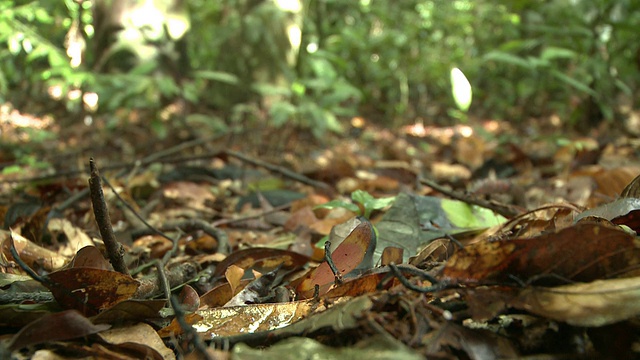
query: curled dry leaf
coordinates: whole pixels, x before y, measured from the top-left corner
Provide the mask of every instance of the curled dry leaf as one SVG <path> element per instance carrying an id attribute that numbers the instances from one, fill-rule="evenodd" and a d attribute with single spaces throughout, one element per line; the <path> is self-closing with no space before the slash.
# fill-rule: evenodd
<path id="1" fill-rule="evenodd" d="M 241 280 L 245 273 L 245 270 L 233 264 L 226 269 L 225 273 L 225 277 L 227 281 L 231 287 L 231 291 L 235 294 Z"/>
<path id="2" fill-rule="evenodd" d="M 105 270 L 114 270 L 110 264 L 104 257 L 100 251 L 94 246 L 87 246 L 80 249 L 75 255 L 70 264 L 70 267 L 77 268 L 93 268 Z"/>
<path id="3" fill-rule="evenodd" d="M 569 280 L 586 282 L 600 279 L 634 275 L 639 272 L 640 258 L 640 246 L 636 237 L 618 228 L 591 223 L 579 223 L 573 226 L 551 233 L 529 238 L 477 243 L 468 246 L 456 252 L 446 264 L 441 274 L 442 279 L 456 283 L 513 283 L 514 278 L 524 282 L 532 281 L 538 283 L 557 284 L 559 280 Z"/>
<path id="4" fill-rule="evenodd" d="M 129 348 L 137 350 L 142 353 L 146 353 L 146 359 L 159 359 L 170 360 L 176 358 L 172 350 L 166 347 L 162 340 L 154 329 L 149 324 L 139 323 L 132 326 L 119 328 L 101 332 L 99 336 L 103 341 L 110 345 L 112 349 L 115 347 L 125 349 Z"/>
<path id="5" fill-rule="evenodd" d="M 252 281 L 250 280 L 241 280 L 237 288 L 232 291 L 231 286 L 228 282 L 220 284 L 216 286 L 212 289 L 208 291 L 200 297 L 200 302 L 201 306 L 206 307 L 213 308 L 220 307 L 227 303 L 232 297 L 249 283 Z"/>
<path id="6" fill-rule="evenodd" d="M 34 243 L 18 234 L 14 233 L 12 235 L 17 252 L 20 257 L 26 264 L 32 268 L 41 268 L 47 271 L 53 271 L 62 268 L 68 261 L 67 257 L 62 256 L 55 252 L 40 246 Z M 4 230 L 0 230 L 0 242 L 2 245 L 2 252 L 5 257 L 10 260 L 14 260 L 10 252 L 10 243 L 8 240 L 11 232 Z"/>
<path id="7" fill-rule="evenodd" d="M 79 249 L 89 246 L 93 246 L 94 243 L 90 237 L 82 230 L 75 226 L 67 219 L 54 218 L 49 220 L 47 226 L 52 236 L 55 237 L 60 234 L 64 234 L 67 240 L 66 246 L 60 251 L 61 254 L 71 256 Z"/>
<path id="8" fill-rule="evenodd" d="M 526 310 L 532 313 L 552 319 L 565 322 L 571 325 L 587 327 L 597 327 L 630 319 L 640 315 L 640 277 L 619 279 L 600 280 L 589 283 L 568 285 L 551 288 L 531 287 L 523 289 L 517 297 L 509 304 L 517 308 Z"/>

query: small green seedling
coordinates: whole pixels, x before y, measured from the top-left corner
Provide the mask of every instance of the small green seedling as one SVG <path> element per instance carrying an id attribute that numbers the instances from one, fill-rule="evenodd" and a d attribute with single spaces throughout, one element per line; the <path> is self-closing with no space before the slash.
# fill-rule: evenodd
<path id="1" fill-rule="evenodd" d="M 341 200 L 334 200 L 318 206 L 315 208 L 324 208 L 328 209 L 339 208 L 344 208 L 368 219 L 370 218 L 372 211 L 382 209 L 390 205 L 395 201 L 396 197 L 375 198 L 367 192 L 362 190 L 356 190 L 351 195 L 352 202 Z"/>

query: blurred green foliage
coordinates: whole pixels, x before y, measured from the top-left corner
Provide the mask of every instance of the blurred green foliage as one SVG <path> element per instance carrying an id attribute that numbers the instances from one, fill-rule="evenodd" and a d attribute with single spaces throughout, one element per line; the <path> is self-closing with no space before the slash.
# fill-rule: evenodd
<path id="1" fill-rule="evenodd" d="M 189 1 L 163 0 L 128 2 L 133 7 L 115 12 L 113 4 L 126 3 L 118 0 L 44 2 L 0 0 L 0 40 L 4 45 L 0 50 L 0 99 L 21 107 L 36 99 L 47 99 L 50 86 L 59 86 L 64 95 L 75 89 L 99 94 L 99 113 L 108 114 L 122 108 L 151 110 L 155 115 L 178 98 L 194 105 L 190 118 L 201 123 L 214 110 L 227 126 L 235 121 L 265 122 L 275 127 L 292 126 L 309 129 L 318 137 L 327 131 L 342 131 L 341 118 L 363 114 L 383 125 L 396 126 L 420 118 L 427 122 L 450 123 L 460 116 L 451 93 L 450 70 L 458 67 L 471 82 L 474 99 L 469 115 L 517 120 L 556 113 L 567 123 L 582 125 L 616 118 L 620 96 L 634 100 L 640 78 L 637 33 L 640 23 L 640 2 L 633 0 L 418 0 L 374 1 L 306 0 L 298 2 L 259 0 Z M 82 111 L 81 99 L 62 97 L 69 110 Z M 73 65 L 73 45 L 82 49 L 82 61 Z M 225 125 L 212 121 L 213 129 Z"/>

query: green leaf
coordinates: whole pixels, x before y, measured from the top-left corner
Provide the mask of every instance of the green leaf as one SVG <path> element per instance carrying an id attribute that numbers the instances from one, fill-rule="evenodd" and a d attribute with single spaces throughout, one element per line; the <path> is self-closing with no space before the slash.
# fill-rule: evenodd
<path id="1" fill-rule="evenodd" d="M 343 201 L 341 200 L 332 200 L 332 201 L 319 205 L 314 208 L 318 209 L 325 208 L 325 209 L 344 208 L 357 214 L 360 215 L 360 208 L 356 205 L 352 203 Z"/>
<path id="2" fill-rule="evenodd" d="M 505 218 L 488 209 L 473 205 L 470 205 L 464 202 L 455 200 L 443 199 L 441 201 L 441 206 L 447 215 L 448 220 L 455 226 L 461 228 L 481 228 L 494 226 L 506 222 Z"/>
<path id="3" fill-rule="evenodd" d="M 287 123 L 288 120 L 295 114 L 296 110 L 295 106 L 287 102 L 278 102 L 273 104 L 269 110 L 269 113 L 272 124 L 276 127 L 279 127 Z"/>
<path id="4" fill-rule="evenodd" d="M 199 114 L 189 114 L 186 118 L 187 123 L 191 125 L 195 124 L 197 125 L 201 124 L 205 126 L 209 129 L 214 131 L 217 133 L 224 133 L 229 131 L 228 125 L 219 117 L 211 115 L 203 114 Z"/>
<path id="5" fill-rule="evenodd" d="M 305 95 L 306 89 L 305 85 L 300 82 L 297 82 L 297 81 L 293 83 L 292 82 L 291 89 L 294 95 L 301 96 Z"/>
<path id="6" fill-rule="evenodd" d="M 555 69 L 550 69 L 551 74 L 559 80 L 573 87 L 578 90 L 588 94 L 597 98 L 598 94 L 587 85 Z"/>
<path id="7" fill-rule="evenodd" d="M 225 72 L 206 70 L 200 70 L 202 71 L 197 71 L 193 73 L 194 78 L 200 78 L 229 84 L 234 85 L 239 83 L 239 80 L 237 76 L 233 74 Z"/>
<path id="8" fill-rule="evenodd" d="M 187 82 L 183 84 L 183 95 L 186 100 L 192 103 L 198 103 L 199 99 L 200 92 L 197 87 L 192 83 L 194 82 Z"/>
<path id="9" fill-rule="evenodd" d="M 168 97 L 171 96 L 176 95 L 180 93 L 180 89 L 174 79 L 168 76 L 157 76 L 156 79 L 156 83 L 161 94 Z"/>
<path id="10" fill-rule="evenodd" d="M 353 201 L 362 204 L 364 209 L 364 218 L 370 218 L 371 212 L 374 210 L 382 209 L 390 205 L 395 201 L 396 197 L 375 198 L 367 192 L 362 190 L 355 190 L 351 196 Z"/>
<path id="11" fill-rule="evenodd" d="M 10 165 L 3 168 L 2 170 L 2 174 L 4 175 L 17 174 L 22 172 L 23 170 L 20 165 L 14 164 L 15 165 Z"/>
<path id="12" fill-rule="evenodd" d="M 369 209 L 375 210 L 382 209 L 388 206 L 393 204 L 396 199 L 396 197 L 386 197 L 384 198 L 376 198 L 372 199 L 364 204 L 366 208 L 371 208 Z"/>
<path id="13" fill-rule="evenodd" d="M 144 61 L 139 64 L 131 70 L 129 74 L 134 75 L 146 75 L 150 74 L 156 70 L 157 68 L 157 63 L 153 61 Z"/>
<path id="14" fill-rule="evenodd" d="M 268 83 L 258 83 L 252 85 L 252 89 L 258 93 L 263 96 L 272 96 L 276 95 L 289 96 L 291 95 L 291 91 L 289 88 Z"/>
<path id="15" fill-rule="evenodd" d="M 560 59 L 564 58 L 567 59 L 571 59 L 575 58 L 577 54 L 573 51 L 568 49 L 560 48 L 551 46 L 547 47 L 542 51 L 541 58 L 547 60 Z"/>
<path id="16" fill-rule="evenodd" d="M 519 56 L 514 55 L 507 53 L 499 51 L 493 51 L 486 54 L 483 58 L 486 61 L 495 61 L 517 66 L 528 69 L 532 69 L 534 68 L 530 62 L 526 59 Z"/>
<path id="17" fill-rule="evenodd" d="M 327 110 L 323 112 L 324 116 L 325 124 L 326 128 L 338 134 L 343 133 L 343 128 L 341 124 L 333 112 Z"/>
<path id="18" fill-rule="evenodd" d="M 335 80 L 337 78 L 337 74 L 334 68 L 330 62 L 324 59 L 316 58 L 311 61 L 310 64 L 313 71 L 317 77 L 331 80 Z"/>
<path id="19" fill-rule="evenodd" d="M 363 205 L 369 201 L 374 200 L 373 196 L 367 192 L 362 190 L 355 190 L 351 195 L 352 200 L 359 203 L 363 204 Z"/>

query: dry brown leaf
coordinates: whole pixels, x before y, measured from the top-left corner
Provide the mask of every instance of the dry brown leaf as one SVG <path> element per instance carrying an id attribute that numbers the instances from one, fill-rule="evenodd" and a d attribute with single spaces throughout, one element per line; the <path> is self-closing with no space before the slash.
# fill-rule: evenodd
<path id="1" fill-rule="evenodd" d="M 21 259 L 31 268 L 40 268 L 50 272 L 61 268 L 65 266 L 69 259 L 55 252 L 40 246 L 25 238 L 18 234 L 14 233 L 12 235 L 17 252 Z M 0 242 L 2 245 L 2 253 L 6 258 L 12 262 L 13 258 L 10 252 L 10 245 L 9 236 L 10 232 L 5 230 L 0 230 Z"/>
<path id="2" fill-rule="evenodd" d="M 557 284 L 560 279 L 578 281 L 592 281 L 598 279 L 636 275 L 640 262 L 640 246 L 634 236 L 618 228 L 588 222 L 578 224 L 558 231 L 531 238 L 524 238 L 472 244 L 456 252 L 446 264 L 442 274 L 444 279 L 455 282 L 513 283 L 516 278 L 523 282 L 538 280 Z"/>
<path id="3" fill-rule="evenodd" d="M 240 284 L 241 280 L 245 273 L 245 270 L 238 266 L 232 264 L 226 269 L 225 273 L 225 277 L 227 281 L 231 287 L 231 291 L 234 295 Z"/>
<path id="4" fill-rule="evenodd" d="M 106 309 L 122 301 L 132 298 L 140 283 L 129 276 L 114 271 L 110 271 L 92 268 L 71 268 L 51 273 L 47 277 L 51 280 L 51 284 L 46 284 L 60 305 L 64 307 L 78 310 L 86 314 L 95 315 L 99 310 Z"/>
<path id="5" fill-rule="evenodd" d="M 510 303 L 511 306 L 521 309 L 552 319 L 565 322 L 571 325 L 589 327 L 606 325 L 633 318 L 640 315 L 640 277 L 619 279 L 600 280 L 589 283 L 575 284 L 551 288 L 531 287 L 522 290 L 517 298 Z"/>
<path id="6" fill-rule="evenodd" d="M 140 346 L 145 347 L 157 353 L 161 359 L 168 360 L 176 359 L 172 349 L 167 348 L 162 340 L 154 329 L 149 324 L 139 323 L 135 325 L 109 330 L 101 332 L 98 336 L 104 341 L 109 344 L 111 348 L 118 347 L 124 347 L 128 344 L 136 344 Z"/>

